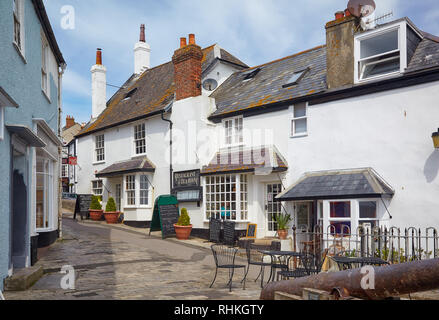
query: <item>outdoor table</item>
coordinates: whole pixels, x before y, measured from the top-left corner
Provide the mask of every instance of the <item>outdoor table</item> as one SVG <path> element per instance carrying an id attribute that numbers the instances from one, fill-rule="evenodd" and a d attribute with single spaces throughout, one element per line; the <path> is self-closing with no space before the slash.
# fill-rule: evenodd
<path id="1" fill-rule="evenodd" d="M 288 269 L 289 262 L 291 258 L 295 257 L 299 257 L 299 258 L 303 256 L 303 254 L 298 252 L 292 251 L 288 251 L 266 250 L 257 250 L 261 253 L 265 255 L 269 255 L 271 258 L 271 273 L 269 279 L 267 283 L 271 281 L 274 281 L 275 276 L 275 272 L 272 272 L 277 268 L 283 269 L 287 268 Z M 283 263 L 282 261 L 283 258 Z"/>
<path id="2" fill-rule="evenodd" d="M 388 262 L 380 258 L 374 257 L 351 257 L 339 256 L 335 256 L 331 258 L 340 266 L 344 266 L 340 269 L 351 269 L 355 266 L 358 267 L 362 267 L 366 265 L 383 265 L 388 264 Z"/>

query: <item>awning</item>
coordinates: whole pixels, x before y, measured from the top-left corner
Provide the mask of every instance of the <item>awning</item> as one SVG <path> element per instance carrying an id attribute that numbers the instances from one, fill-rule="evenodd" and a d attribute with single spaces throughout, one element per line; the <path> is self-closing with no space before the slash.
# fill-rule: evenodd
<path id="1" fill-rule="evenodd" d="M 140 172 L 155 172 L 155 167 L 149 159 L 145 156 L 146 157 L 140 157 L 124 161 L 117 162 L 95 174 L 96 178 L 108 177 L 112 177 L 119 176 L 124 174 Z"/>
<path id="2" fill-rule="evenodd" d="M 6 125 L 7 130 L 11 133 L 15 134 L 28 144 L 29 146 L 36 147 L 45 147 L 46 145 L 29 127 L 22 125 Z"/>
<path id="3" fill-rule="evenodd" d="M 374 198 L 394 195 L 394 191 L 390 185 L 386 182 L 371 168 L 364 168 L 362 169 L 352 169 L 333 171 L 325 171 L 306 173 L 300 180 L 278 195 L 276 199 L 280 201 L 293 201 L 312 200 L 335 199 L 368 198 Z"/>
<path id="4" fill-rule="evenodd" d="M 209 175 L 229 173 L 256 172 L 254 174 L 269 174 L 273 172 L 279 172 L 286 171 L 288 168 L 287 163 L 275 146 L 261 146 L 257 147 L 250 147 L 246 148 L 242 147 L 226 148 L 219 150 L 209 164 L 201 169 L 201 175 Z"/>

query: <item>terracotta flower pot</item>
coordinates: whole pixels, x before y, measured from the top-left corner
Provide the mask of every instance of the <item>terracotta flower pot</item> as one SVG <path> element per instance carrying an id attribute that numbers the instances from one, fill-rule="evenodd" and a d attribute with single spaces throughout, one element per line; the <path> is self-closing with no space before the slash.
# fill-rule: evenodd
<path id="1" fill-rule="evenodd" d="M 119 212 L 104 212 L 105 219 L 108 225 L 109 224 L 118 224 Z"/>
<path id="2" fill-rule="evenodd" d="M 287 238 L 288 232 L 287 230 L 278 230 L 278 233 L 279 239 L 284 240 Z"/>
<path id="3" fill-rule="evenodd" d="M 174 227 L 176 234 L 177 239 L 182 240 L 187 240 L 189 237 L 192 229 L 192 225 L 186 226 L 179 226 L 175 224 L 174 223 Z"/>
<path id="4" fill-rule="evenodd" d="M 103 211 L 104 210 L 99 210 L 89 209 L 90 218 L 94 221 L 100 221 L 102 217 Z"/>

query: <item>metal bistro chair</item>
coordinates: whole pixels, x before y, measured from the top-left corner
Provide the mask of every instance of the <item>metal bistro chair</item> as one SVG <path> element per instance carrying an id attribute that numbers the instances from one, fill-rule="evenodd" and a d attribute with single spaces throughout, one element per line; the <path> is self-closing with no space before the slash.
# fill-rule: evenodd
<path id="1" fill-rule="evenodd" d="M 248 265 L 245 277 L 245 279 L 250 269 L 250 265 L 260 266 L 260 270 L 255 282 L 261 277 L 261 289 L 263 286 L 264 277 L 265 271 L 265 267 L 271 267 L 271 258 L 267 261 L 263 259 L 269 258 L 269 256 L 262 253 L 257 250 L 280 250 L 280 242 L 273 242 L 270 246 L 266 246 L 253 244 L 249 244 L 246 248 L 246 252 Z M 269 280 L 271 277 L 271 272 L 270 274 Z"/>
<path id="2" fill-rule="evenodd" d="M 315 266 L 315 258 L 313 254 L 303 253 L 299 259 L 298 267 L 290 269 L 290 261 L 288 261 L 287 266 L 277 273 L 277 279 L 279 279 L 279 275 L 283 279 L 296 278 L 308 276 L 312 274 L 317 274 L 321 270 L 318 270 L 320 266 Z"/>
<path id="3" fill-rule="evenodd" d="M 244 275 L 246 271 L 246 265 L 235 264 L 235 259 L 238 249 L 219 244 L 215 244 L 211 246 L 211 247 L 216 266 L 215 275 L 210 287 L 211 288 L 216 280 L 218 269 L 222 268 L 229 270 L 229 281 L 226 286 L 229 286 L 229 290 L 231 293 L 232 285 L 232 281 L 234 273 L 235 268 L 244 268 Z M 245 291 L 245 275 L 242 281 L 243 283 L 243 288 Z"/>

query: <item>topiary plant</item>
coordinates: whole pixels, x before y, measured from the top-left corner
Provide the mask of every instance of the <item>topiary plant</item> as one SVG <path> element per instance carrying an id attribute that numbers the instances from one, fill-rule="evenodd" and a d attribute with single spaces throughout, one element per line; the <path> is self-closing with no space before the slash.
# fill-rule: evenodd
<path id="1" fill-rule="evenodd" d="M 178 220 L 177 225 L 180 226 L 189 226 L 190 224 L 190 218 L 187 212 L 187 210 L 186 208 L 182 208 L 181 210 L 181 214 Z"/>
<path id="2" fill-rule="evenodd" d="M 113 197 L 110 197 L 107 202 L 105 210 L 107 212 L 116 212 L 117 210 L 115 201 Z"/>
<path id="3" fill-rule="evenodd" d="M 93 195 L 92 194 L 92 198 L 90 208 L 92 210 L 102 210 L 102 206 L 99 201 L 99 198 L 97 196 Z"/>

